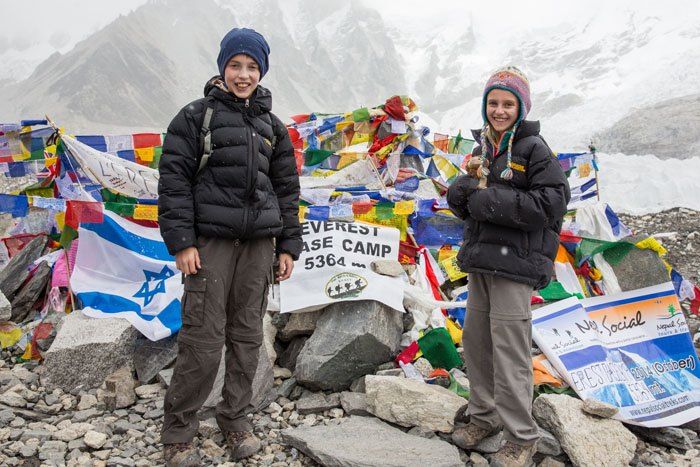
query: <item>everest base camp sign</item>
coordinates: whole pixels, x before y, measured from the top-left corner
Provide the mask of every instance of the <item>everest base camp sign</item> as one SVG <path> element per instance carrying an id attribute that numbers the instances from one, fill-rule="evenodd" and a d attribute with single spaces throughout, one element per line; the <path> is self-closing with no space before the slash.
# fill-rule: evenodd
<path id="1" fill-rule="evenodd" d="M 303 244 L 302 252 L 295 264 L 294 271 L 290 279 L 280 284 L 280 307 L 282 313 L 311 310 L 340 301 L 367 300 L 375 300 L 399 311 L 404 311 L 403 306 L 404 283 L 402 279 L 380 275 L 371 270 L 371 262 L 378 260 L 398 260 L 400 234 L 398 229 L 359 223 L 309 221 L 302 224 Z"/>
<path id="2" fill-rule="evenodd" d="M 593 398 L 618 407 L 620 412 L 614 418 L 630 423 L 650 427 L 677 426 L 700 417 L 700 373 L 699 362 L 686 321 L 671 282 L 659 285 L 613 295 L 590 298 L 580 301 L 574 297 L 560 301 L 533 311 L 533 339 L 551 363 L 582 399 Z"/>

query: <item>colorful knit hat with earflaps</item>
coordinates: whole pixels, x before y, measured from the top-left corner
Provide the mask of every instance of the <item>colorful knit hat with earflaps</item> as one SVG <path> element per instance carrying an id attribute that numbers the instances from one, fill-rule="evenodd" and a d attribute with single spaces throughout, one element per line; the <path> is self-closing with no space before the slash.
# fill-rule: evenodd
<path id="1" fill-rule="evenodd" d="M 482 103 L 482 115 L 484 123 L 481 133 L 481 140 L 483 145 L 486 140 L 486 136 L 489 125 L 486 112 L 487 97 L 490 91 L 494 89 L 500 89 L 508 91 L 515 95 L 519 103 L 519 114 L 512 130 L 513 135 L 509 139 L 507 153 L 507 168 L 500 174 L 501 178 L 508 180 L 512 179 L 513 175 L 511 165 L 512 147 L 514 136 L 519 124 L 525 119 L 531 108 L 530 90 L 529 81 L 522 71 L 513 66 L 506 66 L 495 71 L 488 80 L 484 89 Z"/>

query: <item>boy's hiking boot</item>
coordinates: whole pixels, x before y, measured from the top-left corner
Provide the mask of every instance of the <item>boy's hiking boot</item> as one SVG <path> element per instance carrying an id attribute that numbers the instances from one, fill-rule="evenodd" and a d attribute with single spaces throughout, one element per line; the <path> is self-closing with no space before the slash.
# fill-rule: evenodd
<path id="1" fill-rule="evenodd" d="M 230 456 L 232 460 L 238 460 L 252 456 L 261 449 L 261 443 L 257 437 L 252 432 L 244 431 L 232 431 L 225 434 L 226 443 L 230 451 Z"/>
<path id="2" fill-rule="evenodd" d="M 530 445 L 520 445 L 507 441 L 499 451 L 490 456 L 490 465 L 496 467 L 529 467 L 534 465 L 533 460 L 533 456 L 537 449 L 537 443 Z"/>
<path id="3" fill-rule="evenodd" d="M 466 426 L 460 427 L 455 429 L 452 435 L 452 442 L 464 450 L 472 449 L 476 446 L 483 440 L 498 433 L 501 429 L 500 427 L 489 429 L 480 427 L 472 423 L 468 423 Z"/>
<path id="4" fill-rule="evenodd" d="M 193 467 L 201 465 L 201 459 L 196 448 L 191 443 L 184 443 L 164 444 L 163 456 L 167 467 Z"/>

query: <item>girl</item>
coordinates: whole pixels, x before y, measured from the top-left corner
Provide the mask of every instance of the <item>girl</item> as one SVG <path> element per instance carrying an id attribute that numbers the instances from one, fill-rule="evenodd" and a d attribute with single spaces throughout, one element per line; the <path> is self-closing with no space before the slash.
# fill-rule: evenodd
<path id="1" fill-rule="evenodd" d="M 481 166 L 477 177 L 467 175 L 459 177 L 448 191 L 447 200 L 452 211 L 465 221 L 464 240 L 458 256 L 461 268 L 468 273 L 468 311 L 463 334 L 463 344 L 472 393 L 468 407 L 469 423 L 453 433 L 453 442 L 464 449 L 470 449 L 503 428 L 505 444 L 491 459 L 492 465 L 522 466 L 529 465 L 536 450 L 538 428 L 531 415 L 532 401 L 531 324 L 530 300 L 533 289 L 540 289 L 548 283 L 553 272 L 553 260 L 558 249 L 560 229 L 570 196 L 567 180 L 557 160 L 539 133 L 539 122 L 524 120 L 531 107 L 529 82 L 523 73 L 515 67 L 505 67 L 495 72 L 488 80 L 484 89 L 482 105 L 483 128 L 473 132 L 479 146 L 473 151 L 471 167 Z"/>

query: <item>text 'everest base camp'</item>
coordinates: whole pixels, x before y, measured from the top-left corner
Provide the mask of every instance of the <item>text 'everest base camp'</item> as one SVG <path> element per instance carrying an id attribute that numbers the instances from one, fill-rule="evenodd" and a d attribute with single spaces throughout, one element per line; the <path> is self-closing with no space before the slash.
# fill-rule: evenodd
<path id="1" fill-rule="evenodd" d="M 348 104 L 363 97 L 357 83 L 301 92 L 281 78 L 282 56 L 317 51 L 316 59 L 340 68 L 327 50 L 299 44 L 328 37 L 329 21 L 347 41 L 381 41 L 380 14 L 358 1 L 328 3 L 323 11 L 306 11 L 309 2 L 267 2 L 265 7 L 289 20 L 292 7 L 306 12 L 295 21 L 316 25 L 305 40 L 273 29 L 275 22 L 249 19 L 251 5 L 238 12 L 224 0 L 210 5 L 231 21 L 212 18 L 210 73 L 165 116 L 155 116 L 135 130 L 102 114 L 91 131 L 88 118 L 75 133 L 44 101 L 47 117 L 22 121 L 19 114 L 0 128 L 0 466 L 53 466 L 250 465 L 263 466 L 663 466 L 700 464 L 700 276 L 700 212 L 682 203 L 650 206 L 641 177 L 627 194 L 619 187 L 634 176 L 624 170 L 624 153 L 613 157 L 572 139 L 571 150 L 548 145 L 529 109 L 552 104 L 552 94 L 536 93 L 543 72 L 523 54 L 508 55 L 518 65 L 483 71 L 471 91 L 477 131 L 440 131 L 440 109 L 466 127 L 475 121 L 450 107 L 436 91 L 396 84 L 397 91 L 370 84 L 383 97 L 365 106 Z M 133 38 L 133 19 L 156 22 L 155 12 L 191 11 L 184 24 L 206 21 L 202 11 L 173 0 L 146 3 L 94 35 L 98 42 L 116 29 Z M 624 124 L 597 137 L 612 149 L 624 136 Z M 183 274 L 184 251 L 195 251 L 203 266 Z M 86 41 L 38 67 L 50 67 L 92 45 Z M 291 114 L 292 103 L 305 112 L 311 103 L 335 110 Z M 678 161 L 652 157 L 660 175 Z M 268 85 L 285 110 L 272 115 Z M 17 97 L 6 97 L 0 74 L 0 99 L 17 104 Z M 545 112 L 538 114 L 546 137 L 550 130 Z M 659 178 L 649 166 L 633 174 Z M 164 46 L 158 60 L 168 63 L 171 50 Z M 344 89 L 355 97 L 332 99 Z M 465 50 L 477 47 L 462 37 Z"/>

